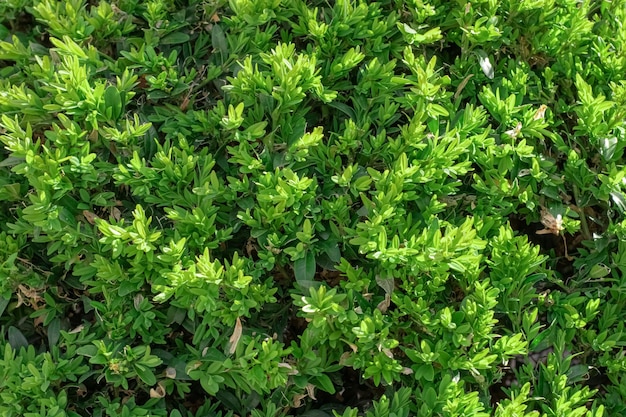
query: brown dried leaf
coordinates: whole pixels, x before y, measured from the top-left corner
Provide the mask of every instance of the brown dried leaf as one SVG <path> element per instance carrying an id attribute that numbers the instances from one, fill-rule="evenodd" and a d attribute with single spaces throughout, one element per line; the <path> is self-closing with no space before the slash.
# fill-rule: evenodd
<path id="1" fill-rule="evenodd" d="M 186 111 L 189 105 L 190 101 L 190 95 L 186 95 L 181 103 L 179 107 L 182 111 Z"/>
<path id="2" fill-rule="evenodd" d="M 302 406 L 303 404 L 302 400 L 308 396 L 305 394 L 295 394 L 293 398 L 293 406 L 294 408 L 298 408 Z"/>
<path id="3" fill-rule="evenodd" d="M 506 134 L 513 139 L 517 138 L 521 132 L 522 128 L 523 127 L 521 122 L 518 122 L 518 123 L 515 128 L 507 131 L 504 133 Z"/>
<path id="4" fill-rule="evenodd" d="M 84 328 L 84 325 L 82 324 L 73 329 L 68 332 L 70 334 L 80 333 Z"/>
<path id="5" fill-rule="evenodd" d="M 111 210 L 111 216 L 117 221 L 119 221 L 121 218 L 121 211 L 116 207 L 112 207 Z"/>
<path id="6" fill-rule="evenodd" d="M 24 299 L 21 294 L 21 293 L 18 292 L 16 293 L 17 297 L 17 303 L 16 308 L 20 307 L 21 305 L 25 304 Z"/>
<path id="7" fill-rule="evenodd" d="M 168 378 L 172 379 L 176 378 L 177 373 L 175 368 L 171 367 L 167 367 L 165 371 L 165 376 Z"/>
<path id="8" fill-rule="evenodd" d="M 411 368 L 405 367 L 402 370 L 402 374 L 406 375 L 410 375 L 414 373 L 414 372 Z"/>
<path id="9" fill-rule="evenodd" d="M 305 388 L 309 397 L 313 400 L 314 400 L 315 402 L 316 398 L 314 394 L 315 386 L 312 384 L 308 383 Z"/>
<path id="10" fill-rule="evenodd" d="M 380 287 L 384 290 L 386 294 L 390 294 L 393 293 L 395 286 L 395 282 L 393 277 L 390 277 L 384 278 L 378 275 L 376 277 L 376 281 L 379 287 Z"/>
<path id="11" fill-rule="evenodd" d="M 469 81 L 474 75 L 475 74 L 470 74 L 464 78 L 457 88 L 457 89 L 454 96 L 454 100 L 456 101 L 460 95 L 462 91 L 465 87 Z"/>
<path id="12" fill-rule="evenodd" d="M 539 120 L 544 118 L 547 107 L 545 104 L 542 104 L 534 115 L 533 120 Z"/>
<path id="13" fill-rule="evenodd" d="M 35 318 L 34 317 L 33 324 L 36 327 L 40 325 L 43 325 L 45 318 L 46 320 L 46 315 L 41 315 L 43 316 L 39 316 Z"/>
<path id="14" fill-rule="evenodd" d="M 285 362 L 282 362 L 278 364 L 278 367 L 282 368 L 289 369 L 288 375 L 298 375 L 299 373 L 297 369 L 295 369 L 289 364 Z"/>
<path id="15" fill-rule="evenodd" d="M 377 306 L 377 309 L 383 313 L 385 313 L 389 307 L 390 305 L 390 298 L 389 294 L 386 294 L 384 300 L 380 302 Z"/>
<path id="16" fill-rule="evenodd" d="M 388 358 L 393 359 L 394 357 L 394 356 L 390 349 L 384 348 L 383 347 L 382 351 Z"/>
<path id="17" fill-rule="evenodd" d="M 242 334 L 242 326 L 240 318 L 238 317 L 236 321 L 235 327 L 232 335 L 229 340 L 229 354 L 234 354 L 236 350 L 239 341 Z"/>
<path id="18" fill-rule="evenodd" d="M 150 389 L 150 398 L 161 398 L 165 397 L 166 393 L 165 389 L 162 384 L 163 383 L 159 382 L 155 390 L 155 388 Z"/>
<path id="19" fill-rule="evenodd" d="M 140 310 L 140 306 L 144 299 L 144 298 L 142 294 L 137 294 L 134 298 L 133 300 L 134 304 L 134 308 L 139 311 Z"/>
<path id="20" fill-rule="evenodd" d="M 95 220 L 99 218 L 98 216 L 91 212 L 87 210 L 83 210 L 82 215 L 83 213 L 83 215 L 89 224 L 93 225 L 95 224 Z"/>
<path id="21" fill-rule="evenodd" d="M 255 252 L 257 252 L 257 248 L 254 242 L 253 238 L 249 238 L 246 243 L 245 248 L 246 251 L 248 256 L 250 257 Z"/>
<path id="22" fill-rule="evenodd" d="M 77 390 L 76 393 L 79 397 L 84 397 L 86 396 L 88 391 L 87 390 L 86 386 L 84 384 L 80 384 L 80 385 Z"/>
<path id="23" fill-rule="evenodd" d="M 563 226 L 563 221 L 561 215 L 557 215 L 557 218 L 544 207 L 541 207 L 541 222 L 545 227 L 545 228 L 536 232 L 536 234 L 542 235 L 545 234 L 553 234 L 558 236 L 564 229 Z"/>

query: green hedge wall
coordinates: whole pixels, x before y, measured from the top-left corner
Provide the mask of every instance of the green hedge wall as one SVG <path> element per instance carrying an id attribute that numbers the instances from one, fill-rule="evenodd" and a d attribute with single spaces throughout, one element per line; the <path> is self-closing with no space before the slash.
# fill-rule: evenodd
<path id="1" fill-rule="evenodd" d="M 626 0 L 378 0 L 109 0 L 5 0 L 0 2 L 0 345 L 0 416 L 141 416 L 478 417 L 626 417 L 626 169 Z"/>

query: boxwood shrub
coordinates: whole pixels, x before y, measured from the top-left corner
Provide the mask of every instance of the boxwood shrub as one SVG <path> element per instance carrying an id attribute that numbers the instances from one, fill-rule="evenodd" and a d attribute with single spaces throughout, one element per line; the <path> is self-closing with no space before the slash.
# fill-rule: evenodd
<path id="1" fill-rule="evenodd" d="M 0 415 L 10 417 L 142 416 L 479 417 L 593 417 L 626 415 L 626 170 L 626 0 L 108 0 L 2 0 L 0 8 Z"/>

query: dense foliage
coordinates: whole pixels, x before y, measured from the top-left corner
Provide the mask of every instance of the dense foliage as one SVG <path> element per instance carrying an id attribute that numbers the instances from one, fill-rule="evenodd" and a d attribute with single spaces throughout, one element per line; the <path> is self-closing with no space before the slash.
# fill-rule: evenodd
<path id="1" fill-rule="evenodd" d="M 0 12 L 0 416 L 358 416 L 589 417 L 626 416 L 626 209 L 624 155 L 626 144 L 626 0 L 574 0 L 336 0 L 2 0 Z"/>

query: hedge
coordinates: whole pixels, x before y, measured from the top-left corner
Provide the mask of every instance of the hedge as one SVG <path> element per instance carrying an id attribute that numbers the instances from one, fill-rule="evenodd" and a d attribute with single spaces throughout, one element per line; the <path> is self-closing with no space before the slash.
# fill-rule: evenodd
<path id="1" fill-rule="evenodd" d="M 145 416 L 474 417 L 626 417 L 626 169 L 626 0 L 335 0 L 5 0 L 0 3 L 0 345 L 0 415 L 10 417 Z"/>

